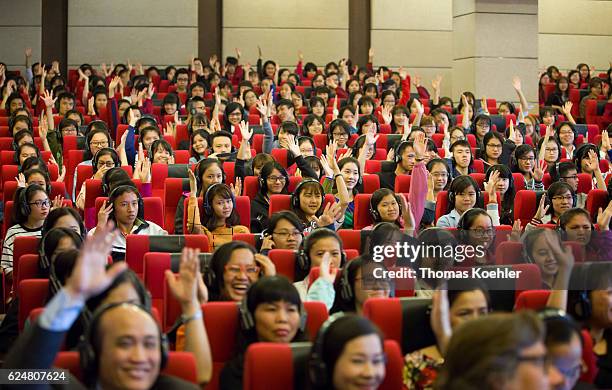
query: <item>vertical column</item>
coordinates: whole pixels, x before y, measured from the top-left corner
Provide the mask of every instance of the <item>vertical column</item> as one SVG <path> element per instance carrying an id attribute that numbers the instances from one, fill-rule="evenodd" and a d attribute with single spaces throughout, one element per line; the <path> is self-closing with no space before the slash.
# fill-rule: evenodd
<path id="1" fill-rule="evenodd" d="M 67 45 L 68 35 L 68 0 L 44 0 L 42 3 L 42 31 L 41 38 L 42 54 L 41 58 L 43 63 L 49 64 L 56 59 L 60 62 L 60 70 L 63 75 L 67 75 L 68 61 L 68 49 Z"/>
<path id="2" fill-rule="evenodd" d="M 353 63 L 363 66 L 368 62 L 368 51 L 371 45 L 370 37 L 371 15 L 371 0 L 349 0 L 349 57 Z"/>
<path id="3" fill-rule="evenodd" d="M 208 58 L 214 54 L 218 56 L 221 62 L 222 48 L 222 9 L 223 7 L 222 0 L 200 0 L 198 3 L 198 57 L 202 58 L 206 64 Z"/>
<path id="4" fill-rule="evenodd" d="M 529 102 L 537 107 L 538 36 L 538 0 L 498 0 L 494 2 L 483 0 L 453 0 L 453 96 L 456 100 L 462 91 L 472 91 L 477 98 L 485 96 L 517 103 L 518 99 L 512 87 L 511 80 L 514 75 L 520 76 L 523 82 L 523 90 Z"/>

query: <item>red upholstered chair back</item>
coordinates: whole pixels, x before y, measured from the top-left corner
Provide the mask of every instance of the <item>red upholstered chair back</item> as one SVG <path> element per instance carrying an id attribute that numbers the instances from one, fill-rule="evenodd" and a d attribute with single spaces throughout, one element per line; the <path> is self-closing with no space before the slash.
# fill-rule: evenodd
<path id="1" fill-rule="evenodd" d="M 18 318 L 18 330 L 23 330 L 26 320 L 33 309 L 44 306 L 46 302 L 49 290 L 49 279 L 28 279 L 20 281 L 18 292 L 19 299 Z"/>
<path id="2" fill-rule="evenodd" d="M 13 280 L 13 286 L 17 287 L 22 280 L 31 279 L 36 279 L 40 278 L 39 271 L 39 254 L 23 254 L 18 260 L 14 259 L 13 270 L 14 279 Z"/>
<path id="3" fill-rule="evenodd" d="M 362 176 L 363 182 L 363 193 L 368 194 L 370 194 L 380 188 L 380 179 L 378 175 L 364 175 L 366 176 Z"/>
<path id="4" fill-rule="evenodd" d="M 354 249 L 358 251 L 361 249 L 361 230 L 355 230 L 341 229 L 337 231 L 340 238 L 341 238 L 343 243 L 343 247 L 345 250 L 350 249 Z"/>
<path id="5" fill-rule="evenodd" d="M 550 295 L 550 290 L 530 290 L 521 292 L 517 297 L 515 304 L 515 310 L 527 309 L 532 310 L 539 310 L 545 308 L 548 299 Z"/>
<path id="6" fill-rule="evenodd" d="M 282 249 L 273 249 L 269 251 L 268 255 L 271 260 L 275 265 L 277 274 L 286 276 L 290 281 L 295 281 L 296 256 L 296 252 L 292 250 Z"/>
<path id="7" fill-rule="evenodd" d="M 148 252 L 164 252 L 177 253 L 181 251 L 183 247 L 199 248 L 202 253 L 209 252 L 209 243 L 206 235 L 169 235 L 165 236 L 139 235 L 128 235 L 126 241 L 126 261 L 129 267 L 138 275 L 142 278 L 144 273 L 144 255 Z"/>
<path id="8" fill-rule="evenodd" d="M 585 208 L 590 214 L 593 221 L 596 221 L 597 216 L 599 208 L 606 209 L 608 202 L 608 193 L 606 190 L 596 189 L 592 189 L 588 194 Z"/>
<path id="9" fill-rule="evenodd" d="M 354 199 L 355 206 L 354 217 L 354 230 L 360 230 L 364 228 L 373 224 L 373 220 L 372 216 L 370 212 L 370 206 L 371 194 L 357 194 Z"/>
<path id="10" fill-rule="evenodd" d="M 180 178 L 167 178 L 164 184 L 164 196 L 163 200 L 165 219 L 165 228 L 170 234 L 174 233 L 174 223 L 177 207 L 182 198 L 183 193 L 190 191 L 188 179 Z"/>
<path id="11" fill-rule="evenodd" d="M 247 243 L 254 247 L 256 247 L 256 235 L 251 233 L 241 233 L 237 234 L 233 234 L 233 241 L 242 241 Z"/>
<path id="12" fill-rule="evenodd" d="M 394 187 L 395 188 L 395 192 L 400 193 L 408 193 L 410 189 L 411 177 L 411 176 L 406 174 L 402 174 L 396 176 Z"/>

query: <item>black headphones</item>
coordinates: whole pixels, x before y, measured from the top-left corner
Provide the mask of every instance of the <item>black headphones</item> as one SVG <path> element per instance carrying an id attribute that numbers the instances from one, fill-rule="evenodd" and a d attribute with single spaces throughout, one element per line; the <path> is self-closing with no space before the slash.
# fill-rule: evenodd
<path id="1" fill-rule="evenodd" d="M 28 200 L 30 193 L 38 191 L 45 191 L 45 189 L 38 185 L 29 185 L 20 191 L 18 197 L 18 204 L 19 212 L 22 216 L 26 217 L 31 213 L 31 208 L 29 204 L 28 205 Z"/>
<path id="2" fill-rule="evenodd" d="M 304 239 L 297 253 L 296 258 L 297 264 L 300 270 L 306 273 L 308 273 L 311 267 L 312 262 L 310 258 L 310 251 L 313 245 L 313 241 L 317 240 L 322 233 L 317 233 L 318 231 L 331 232 L 331 230 L 324 228 L 318 228 L 308 235 Z M 344 252 L 342 240 L 339 238 L 335 232 L 333 232 L 334 235 L 340 244 L 341 254 L 341 262 L 340 267 L 344 266 L 347 262 L 345 252 Z M 330 235 L 325 236 L 330 238 Z"/>
<path id="3" fill-rule="evenodd" d="M 476 181 L 470 176 L 463 175 L 459 176 L 452 181 L 450 187 L 448 191 L 448 196 L 449 206 L 451 210 L 455 208 L 454 203 L 455 205 L 456 196 L 455 191 L 452 184 L 456 183 L 456 179 L 464 177 L 467 178 L 461 180 L 470 180 L 471 184 L 475 190 L 476 194 L 476 201 L 475 205 L 477 206 L 480 204 L 481 194 L 479 187 Z"/>
<path id="4" fill-rule="evenodd" d="M 369 209 L 371 215 L 373 219 L 374 224 L 379 224 L 377 223 L 384 222 L 382 220 L 379 212 L 372 202 L 373 198 L 373 193 L 370 198 Z M 403 211 L 402 208 L 402 202 L 400 197 L 401 196 L 392 192 L 398 204 L 399 208 L 399 213 L 401 217 Z"/>
<path id="5" fill-rule="evenodd" d="M 255 320 L 248 308 L 247 299 L 248 301 L 248 295 L 242 299 L 242 300 L 239 304 L 240 323 L 242 331 L 249 331 L 255 328 Z M 302 332 L 306 329 L 307 313 L 303 303 L 303 301 L 300 306 L 300 323 L 299 327 Z"/>
<path id="6" fill-rule="evenodd" d="M 272 170 L 275 169 L 279 170 L 279 171 L 285 179 L 285 184 L 283 188 L 283 190 L 287 189 L 290 181 L 289 177 L 286 171 L 282 166 L 278 165 L 274 165 Z M 261 192 L 265 195 L 266 195 L 268 191 L 267 180 L 267 176 L 265 180 L 261 175 L 261 171 L 258 177 L 258 181 L 260 189 Z M 279 164 L 276 162 L 269 162 L 265 164 L 264 165 L 275 163 L 273 164 Z M 263 166 L 262 169 L 263 171 Z"/>
<path id="7" fill-rule="evenodd" d="M 115 211 L 114 202 L 116 199 L 124 190 L 129 189 L 138 196 L 138 210 L 137 219 L 144 221 L 144 201 L 140 194 L 138 190 L 135 186 L 128 184 L 120 185 L 116 187 L 112 190 L 108 196 L 108 202 L 113 205 L 113 209 L 109 216 L 109 220 L 115 221 Z"/>
<path id="8" fill-rule="evenodd" d="M 99 308 L 94 312 L 89 325 L 79 344 L 80 361 L 83 371 L 84 377 L 92 381 L 98 376 L 97 374 L 99 362 L 98 359 L 98 351 L 96 347 L 97 343 L 94 341 L 101 318 L 108 311 L 120 306 L 123 306 L 136 308 L 148 314 L 158 327 L 157 323 L 153 316 L 144 306 L 137 304 L 125 302 L 107 304 Z M 161 360 L 160 369 L 163 369 L 167 363 L 169 351 L 168 341 L 164 333 L 158 328 L 159 334 Z"/>
<path id="9" fill-rule="evenodd" d="M 47 268 L 50 270 L 50 274 L 54 274 L 54 268 L 50 258 L 47 255 L 45 249 L 45 243 L 50 232 L 56 230 L 61 231 L 67 236 L 71 237 L 76 242 L 80 244 L 83 242 L 83 237 L 71 229 L 62 227 L 56 227 L 47 231 L 42 235 L 40 240 L 38 253 L 40 258 L 39 263 L 45 266 L 40 268 Z M 61 289 L 61 286 L 58 287 Z"/>
<path id="10" fill-rule="evenodd" d="M 457 225 L 458 235 L 458 239 L 460 243 L 465 243 L 468 239 L 469 225 L 468 227 L 467 221 L 473 214 L 488 215 L 488 213 L 483 209 L 475 207 L 467 210 L 461 216 L 459 220 Z"/>
<path id="11" fill-rule="evenodd" d="M 346 263 L 342 270 L 341 275 L 340 282 L 339 280 L 340 286 L 340 295 L 343 300 L 348 301 L 352 301 L 354 298 L 354 294 L 353 287 L 350 282 L 349 273 L 350 263 Z"/>
<path id="12" fill-rule="evenodd" d="M 317 336 L 313 345 L 308 369 L 309 369 L 309 376 L 312 383 L 318 387 L 324 387 L 328 385 L 328 371 L 327 366 L 324 360 L 324 342 L 328 330 L 335 321 L 345 316 L 344 312 L 339 312 L 332 315 L 326 320 L 318 331 Z"/>
<path id="13" fill-rule="evenodd" d="M 13 127 L 16 121 L 26 121 L 27 123 L 28 129 L 32 134 L 33 132 L 33 125 L 32 120 L 29 116 L 23 115 L 17 115 L 15 116 L 10 116 L 8 120 L 8 124 L 11 137 L 13 137 Z"/>
<path id="14" fill-rule="evenodd" d="M 121 163 L 119 157 L 117 153 L 114 149 L 109 147 L 105 147 L 105 148 L 100 149 L 94 156 L 92 160 L 93 173 L 96 173 L 98 169 L 98 161 L 103 152 L 106 154 L 111 156 L 113 160 L 115 168 L 116 167 L 120 167 Z"/>
<path id="15" fill-rule="evenodd" d="M 216 183 L 210 186 L 209 186 L 204 196 L 203 211 L 208 216 L 213 216 L 212 198 L 211 200 L 212 194 L 212 189 L 218 186 L 222 186 L 226 188 L 230 194 L 233 205 L 233 210 L 236 211 L 236 201 L 233 193 L 230 187 L 223 183 Z"/>
<path id="16" fill-rule="evenodd" d="M 394 150 L 394 161 L 396 164 L 401 162 L 402 160 L 401 154 L 405 148 L 412 145 L 413 143 L 412 141 L 404 140 L 406 141 L 402 141 L 397 144 Z"/>
<path id="17" fill-rule="evenodd" d="M 563 181 L 559 181 L 552 184 L 551 185 L 548 189 L 542 196 L 546 197 L 545 201 L 545 205 L 549 207 L 549 211 L 548 212 L 552 215 L 554 215 L 554 211 L 552 201 L 552 196 L 549 196 L 550 189 L 553 185 L 562 186 L 569 190 L 572 196 L 572 208 L 575 208 L 577 203 L 577 195 L 575 191 L 573 191 L 573 190 L 569 184 Z"/>
<path id="18" fill-rule="evenodd" d="M 320 213 L 323 209 L 325 201 L 325 192 L 323 187 L 319 181 L 312 179 L 305 179 L 299 183 L 291 195 L 290 204 L 293 210 L 300 210 L 300 202 L 299 197 L 301 191 L 305 184 L 311 183 L 315 183 L 317 184 L 322 195 L 322 200 L 321 205 L 316 214 Z"/>

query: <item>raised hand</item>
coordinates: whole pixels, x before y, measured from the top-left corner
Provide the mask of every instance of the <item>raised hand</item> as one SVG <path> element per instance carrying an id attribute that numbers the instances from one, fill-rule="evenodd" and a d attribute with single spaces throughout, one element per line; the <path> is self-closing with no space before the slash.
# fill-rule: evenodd
<path id="1" fill-rule="evenodd" d="M 600 170 L 599 162 L 596 154 L 593 150 L 589 150 L 588 155 L 588 159 L 583 160 L 590 168 L 593 172 Z"/>
<path id="2" fill-rule="evenodd" d="M 602 150 L 606 153 L 611 149 L 611 145 L 609 135 L 607 130 L 603 130 L 601 134 L 602 136 L 601 142 L 601 146 Z"/>
<path id="3" fill-rule="evenodd" d="M 520 242 L 521 238 L 522 230 L 521 223 L 520 219 L 516 219 L 513 224 L 511 233 L 510 234 L 508 238 L 509 241 L 518 242 Z"/>
<path id="4" fill-rule="evenodd" d="M 560 268 L 564 268 L 567 270 L 571 270 L 575 262 L 575 260 L 572 249 L 569 245 L 563 245 L 563 248 L 560 248 L 557 233 L 556 231 L 549 229 L 544 229 L 543 234 L 550 251 L 552 252 Z"/>
<path id="5" fill-rule="evenodd" d="M 415 99 L 414 101 L 416 105 L 417 109 L 417 114 L 421 116 L 423 115 L 425 110 L 423 105 L 420 101 L 419 99 Z"/>
<path id="6" fill-rule="evenodd" d="M 314 216 L 315 221 L 319 227 L 325 227 L 330 225 L 334 223 L 340 216 L 341 210 L 341 206 L 336 202 L 332 204 L 330 202 L 326 205 L 324 210 L 321 216 L 319 217 Z"/>
<path id="7" fill-rule="evenodd" d="M 333 266 L 331 260 L 331 256 L 330 252 L 325 252 L 322 258 L 321 263 L 319 267 L 320 272 L 319 277 L 331 284 L 335 283 L 336 276 L 338 272 L 338 268 Z"/>
<path id="8" fill-rule="evenodd" d="M 293 155 L 295 157 L 301 156 L 301 151 L 300 151 L 298 142 L 294 136 L 290 135 L 286 138 L 288 138 L 287 144 L 287 148 Z"/>
<path id="9" fill-rule="evenodd" d="M 404 80 L 407 78 L 408 74 L 408 72 L 402 67 L 400 67 L 398 71 L 399 74 L 401 79 Z"/>
<path id="10" fill-rule="evenodd" d="M 94 96 L 91 96 L 88 100 L 88 114 L 91 115 L 95 115 L 94 100 Z"/>
<path id="11" fill-rule="evenodd" d="M 41 97 L 47 108 L 52 107 L 53 107 L 57 99 L 53 97 L 53 93 L 52 91 L 50 92 L 47 90 L 46 89 L 44 93 Z"/>
<path id="12" fill-rule="evenodd" d="M 608 231 L 609 229 L 610 221 L 612 217 L 612 200 L 611 200 L 608 205 L 603 211 L 601 207 L 599 209 L 597 220 L 597 225 L 599 226 L 599 230 L 602 231 Z"/>
<path id="13" fill-rule="evenodd" d="M 195 197 L 197 196 L 197 190 L 198 192 L 197 185 L 197 180 L 195 174 L 192 169 L 188 169 L 188 174 L 190 189 L 190 196 Z"/>
<path id="14" fill-rule="evenodd" d="M 235 197 L 241 196 L 242 194 L 242 182 L 240 177 L 236 177 L 235 184 L 230 183 L 230 189 L 234 196 Z"/>
<path id="15" fill-rule="evenodd" d="M 381 114 L 383 118 L 385 124 L 390 124 L 392 120 L 392 116 L 391 111 L 387 106 L 384 106 L 381 111 Z"/>
<path id="16" fill-rule="evenodd" d="M 167 122 L 165 127 L 163 135 L 166 136 L 174 136 L 175 134 L 175 127 L 173 123 L 171 122 Z"/>
<path id="17" fill-rule="evenodd" d="M 416 74 L 415 74 L 412 80 L 412 84 L 417 88 L 421 86 L 421 79 L 420 75 Z"/>
<path id="18" fill-rule="evenodd" d="M 534 217 L 536 219 L 541 220 L 544 215 L 546 215 L 547 212 L 550 206 L 546 204 L 546 194 L 545 194 L 541 197 L 538 208 Z"/>
<path id="19" fill-rule="evenodd" d="M 51 210 L 63 207 L 64 197 L 60 195 L 57 195 L 53 200 Z"/>
<path id="20" fill-rule="evenodd" d="M 547 164 L 545 161 L 541 161 L 537 158 L 536 157 L 534 168 L 532 174 L 535 180 L 535 181 L 540 182 L 542 181 L 544 174 L 547 168 Z"/>
<path id="21" fill-rule="evenodd" d="M 248 122 L 244 121 L 240 121 L 239 128 L 243 139 L 249 142 L 250 140 L 253 135 L 253 130 L 251 130 L 250 131 Z"/>
<path id="22" fill-rule="evenodd" d="M 573 106 L 573 103 L 570 101 L 566 101 L 568 102 L 564 103 L 561 109 L 561 110 L 564 114 L 566 117 L 571 114 L 571 110 Z"/>
<path id="23" fill-rule="evenodd" d="M 235 48 L 236 55 L 238 60 L 241 58 L 241 52 L 239 48 Z"/>
<path id="24" fill-rule="evenodd" d="M 304 60 L 303 52 L 300 50 L 298 50 L 298 58 L 299 62 L 303 62 Z"/>
<path id="25" fill-rule="evenodd" d="M 440 90 L 441 80 L 442 82 L 442 77 L 441 75 L 437 75 L 431 82 L 431 83 L 433 90 L 438 91 Z"/>
<path id="26" fill-rule="evenodd" d="M 63 165 L 62 165 L 59 170 L 59 175 L 56 181 L 59 182 L 64 182 L 66 174 L 66 167 Z"/>
<path id="27" fill-rule="evenodd" d="M 406 232 L 413 232 L 415 228 L 415 220 L 414 215 L 411 208 L 408 200 L 404 194 L 400 194 L 402 216 L 404 223 L 404 228 Z"/>
<path id="28" fill-rule="evenodd" d="M 26 48 L 24 51 L 25 56 L 29 58 L 30 57 L 32 56 L 32 48 Z"/>
<path id="29" fill-rule="evenodd" d="M 107 225 L 109 216 L 112 213 L 113 209 L 113 204 L 108 201 L 106 201 L 102 206 L 99 211 L 98 214 L 98 222 L 97 227 L 101 227 L 102 228 Z M 96 229 L 96 234 L 99 234 L 98 229 Z"/>
<path id="30" fill-rule="evenodd" d="M 500 173 L 498 170 L 494 170 L 491 174 L 488 181 L 484 183 L 485 188 L 486 192 L 490 195 L 488 197 L 495 196 L 496 188 L 499 181 Z"/>
<path id="31" fill-rule="evenodd" d="M 413 146 L 414 152 L 415 150 L 416 158 L 419 159 L 424 158 L 427 152 L 427 143 L 424 132 L 418 132 L 415 137 L 414 139 Z"/>
<path id="32" fill-rule="evenodd" d="M 333 178 L 334 174 L 334 173 L 333 169 L 329 165 L 327 156 L 323 156 L 323 155 L 319 157 L 319 159 L 322 165 L 325 176 L 329 178 Z"/>
<path id="33" fill-rule="evenodd" d="M 180 307 L 198 306 L 198 282 L 199 256 L 200 250 L 197 248 L 189 248 L 185 247 L 182 251 L 179 267 L 179 272 L 177 276 L 170 270 L 166 270 L 165 274 L 168 286 L 172 294 L 182 306 Z"/>
<path id="34" fill-rule="evenodd" d="M 521 91 L 521 80 L 519 76 L 513 76 L 512 81 L 513 88 L 517 91 Z"/>
<path id="35" fill-rule="evenodd" d="M 19 173 L 17 177 L 15 177 L 15 179 L 19 188 L 25 188 L 27 185 L 26 181 L 25 176 L 23 173 Z"/>
<path id="36" fill-rule="evenodd" d="M 112 249 L 112 244 L 117 234 L 112 223 L 107 224 L 99 224 L 94 235 L 87 238 L 81 247 L 80 252 L 72 272 L 66 283 L 65 288 L 66 292 L 72 297 L 83 302 L 89 298 L 98 294 L 108 288 L 118 275 L 119 275 L 128 268 L 126 262 L 117 262 L 107 269 L 107 258 L 110 254 Z"/>
<path id="37" fill-rule="evenodd" d="M 265 276 L 272 276 L 276 275 L 276 269 L 274 264 L 267 256 L 257 253 L 259 254 L 255 254 L 254 259 L 255 261 L 262 270 Z"/>

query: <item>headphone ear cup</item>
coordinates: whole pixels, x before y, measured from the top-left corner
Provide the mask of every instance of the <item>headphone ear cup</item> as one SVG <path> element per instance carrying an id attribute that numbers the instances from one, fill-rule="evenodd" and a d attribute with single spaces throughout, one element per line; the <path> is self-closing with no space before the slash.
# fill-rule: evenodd
<path id="1" fill-rule="evenodd" d="M 350 286 L 350 281 L 348 275 L 348 267 L 349 266 L 345 265 L 343 270 L 342 271 L 340 282 L 341 286 L 341 298 L 347 301 L 351 301 L 353 298 L 353 289 L 351 285 Z"/>
<path id="2" fill-rule="evenodd" d="M 95 377 L 96 365 L 96 355 L 93 347 L 87 339 L 85 335 L 82 335 L 78 346 L 81 367 L 86 378 L 87 377 Z"/>
<path id="3" fill-rule="evenodd" d="M 166 334 L 160 331 L 160 353 L 161 357 L 160 364 L 160 369 L 164 370 L 163 369 L 166 367 L 168 361 L 169 351 L 170 351 L 169 342 L 167 338 Z"/>

